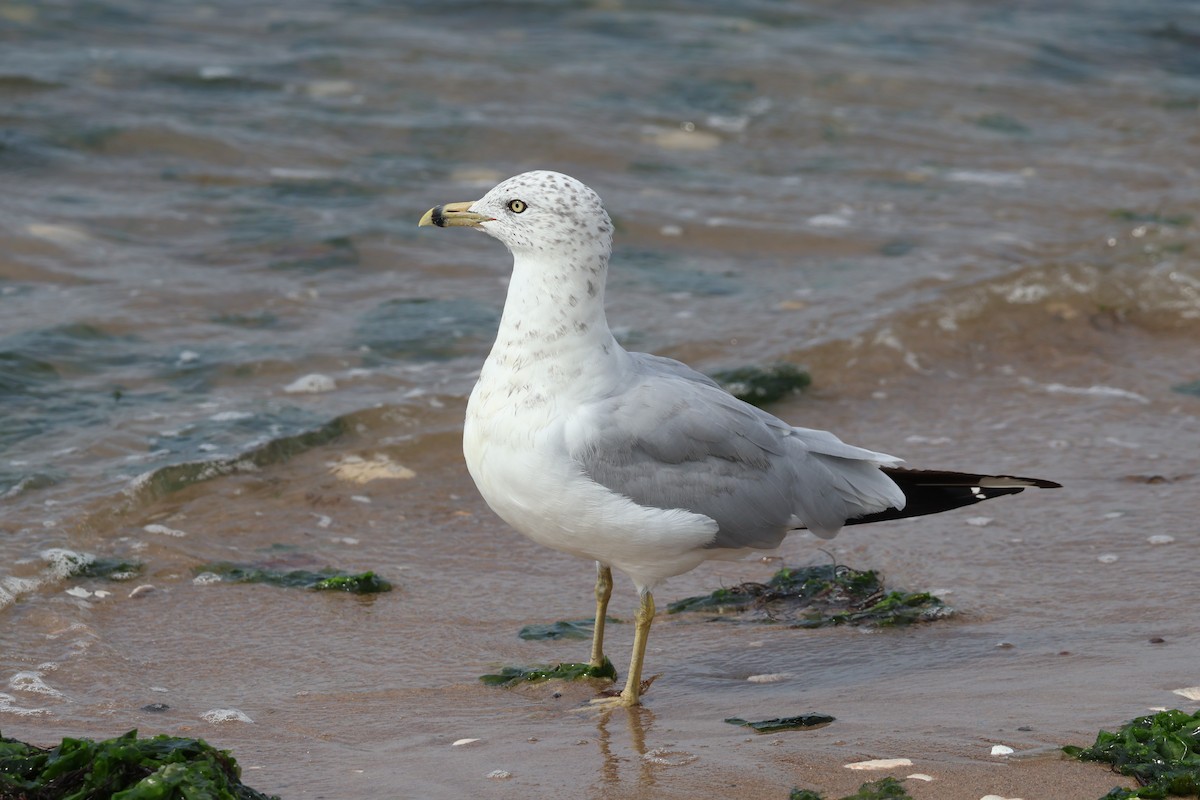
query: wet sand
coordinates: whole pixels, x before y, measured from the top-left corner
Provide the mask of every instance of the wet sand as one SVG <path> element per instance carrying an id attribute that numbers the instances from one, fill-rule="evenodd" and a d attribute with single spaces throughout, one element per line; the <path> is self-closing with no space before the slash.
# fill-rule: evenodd
<path id="1" fill-rule="evenodd" d="M 820 381 L 829 352 L 813 352 L 819 388 L 775 407 L 783 417 L 837 430 L 848 440 L 903 454 L 915 465 L 1022 472 L 1060 479 L 1066 488 L 998 499 L 963 512 L 848 530 L 829 544 L 793 535 L 781 551 L 786 564 L 827 560 L 881 570 L 897 588 L 933 590 L 958 610 L 950 620 L 898 630 L 802 630 L 660 614 L 651 637 L 646 670 L 658 675 L 642 710 L 603 717 L 582 709 L 595 690 L 583 685 L 541 684 L 510 690 L 483 687 L 476 678 L 501 666 L 583 659 L 587 642 L 527 642 L 515 636 L 522 625 L 590 615 L 591 566 L 528 543 L 490 514 L 473 490 L 458 455 L 459 404 L 407 420 L 384 409 L 355 416 L 352 434 L 279 465 L 194 485 L 129 518 L 118 532 L 146 545 L 136 552 L 153 570 L 136 581 L 155 591 L 88 601 L 61 595 L 47 607 L 16 607 L 16 617 L 47 632 L 21 659 L 59 664 L 45 678 L 64 698 L 21 695 L 21 706 L 51 708 L 55 715 L 6 717 L 5 734 L 44 744 L 61 735 L 112 736 L 127 729 L 197 735 L 236 753 L 250 786 L 285 796 L 556 797 L 584 786 L 595 797 L 785 796 L 791 785 L 818 789 L 833 797 L 879 775 L 925 773 L 933 782 L 906 781 L 916 798 L 1009 797 L 1095 798 L 1124 781 L 1099 765 L 1072 764 L 1057 753 L 1063 744 L 1090 744 L 1096 733 L 1159 706 L 1189 707 L 1171 690 L 1198 683 L 1194 656 L 1200 641 L 1189 607 L 1196 513 L 1193 400 L 1165 388 L 1175 364 L 1160 354 L 1162 338 L 1074 321 L 1058 343 L 979 355 L 945 354 L 936 368 L 894 376 L 882 389 L 868 380 Z M 390 594 L 361 598 L 246 585 L 192 583 L 197 558 L 375 570 L 398 585 Z M 773 573 L 779 560 L 712 563 L 671 581 L 657 593 L 661 603 Z M 837 722 L 815 731 L 752 735 L 722 721 L 731 716 L 756 719 L 810 712 L 832 714 Z M 413 471 L 411 478 L 351 483 L 333 471 L 349 455 L 389 458 Z M 1146 401 L 1044 389 L 1110 383 L 1138 387 Z M 846 762 L 909 757 L 913 766 L 878 774 L 852 772 Z M 621 668 L 629 655 L 630 625 L 610 626 L 609 653 Z M 199 715 L 213 708 L 237 708 L 254 723 L 205 724 Z M 620 579 L 612 613 L 627 620 L 635 606 L 632 588 Z M 182 537 L 147 534 L 149 522 L 185 533 Z M 56 630 L 56 612 L 85 622 Z M 993 743 L 1015 748 L 1012 757 L 990 756 Z M 155 701 L 171 706 L 161 714 L 138 709 Z M 748 682 L 747 677 L 784 674 L 774 683 Z M 1153 534 L 1174 534 L 1171 544 L 1149 544 Z M 1120 423 L 1120 441 L 1105 429 Z"/>

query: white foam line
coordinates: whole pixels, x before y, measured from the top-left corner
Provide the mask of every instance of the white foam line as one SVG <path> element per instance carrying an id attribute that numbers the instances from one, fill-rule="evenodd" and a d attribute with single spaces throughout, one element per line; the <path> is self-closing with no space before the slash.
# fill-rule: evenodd
<path id="1" fill-rule="evenodd" d="M 51 548 L 40 552 L 39 556 L 47 565 L 39 574 L 30 577 L 8 576 L 0 577 L 0 611 L 16 602 L 21 597 L 36 591 L 49 584 L 67 579 L 76 570 L 95 560 L 95 556 L 88 553 L 74 551 L 64 548 Z"/>
<path id="2" fill-rule="evenodd" d="M 1050 393 L 1086 396 L 1106 397 L 1131 400 L 1139 403 L 1146 404 L 1150 402 L 1146 397 L 1137 393 L 1115 387 L 1100 385 L 1093 385 L 1089 387 L 1077 387 L 1056 383 L 1043 385 L 1044 390 Z"/>

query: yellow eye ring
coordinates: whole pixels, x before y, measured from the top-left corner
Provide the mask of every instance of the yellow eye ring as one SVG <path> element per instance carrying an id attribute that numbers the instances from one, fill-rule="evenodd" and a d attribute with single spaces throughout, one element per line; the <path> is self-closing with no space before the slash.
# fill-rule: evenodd
<path id="1" fill-rule="evenodd" d="M 514 213 L 521 213 L 527 208 L 527 204 L 523 201 L 519 199 L 513 199 L 507 203 L 507 208 Z"/>

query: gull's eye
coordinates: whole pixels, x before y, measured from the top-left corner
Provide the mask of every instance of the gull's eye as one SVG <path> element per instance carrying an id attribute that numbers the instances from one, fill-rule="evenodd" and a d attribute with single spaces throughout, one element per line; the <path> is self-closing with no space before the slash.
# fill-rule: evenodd
<path id="1" fill-rule="evenodd" d="M 514 213 L 521 213 L 527 208 L 527 204 L 523 201 L 519 199 L 513 199 L 507 203 L 507 208 Z"/>

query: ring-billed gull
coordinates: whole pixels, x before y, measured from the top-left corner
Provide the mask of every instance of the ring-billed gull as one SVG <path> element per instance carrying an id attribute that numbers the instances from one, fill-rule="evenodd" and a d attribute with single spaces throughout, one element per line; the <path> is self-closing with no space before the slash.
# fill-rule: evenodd
<path id="1" fill-rule="evenodd" d="M 826 539 L 848 525 L 940 512 L 1029 488 L 1059 486 L 1040 479 L 901 469 L 899 458 L 846 444 L 829 432 L 795 427 L 726 393 L 711 379 L 672 359 L 625 351 L 613 337 L 606 319 L 603 296 L 614 228 L 596 192 L 559 172 L 533 171 L 503 181 L 478 201 L 440 205 L 427 212 L 418 224 L 477 229 L 503 242 L 513 255 L 513 269 L 497 337 L 468 402 L 464 430 L 464 456 L 470 473 L 487 504 L 506 522 L 535 542 L 597 562 L 596 611 L 590 664 L 602 665 L 604 626 L 614 567 L 631 577 L 640 595 L 630 667 L 621 696 L 600 702 L 630 707 L 640 703 L 642 662 L 654 610 L 652 589 L 666 578 L 691 570 L 705 560 L 776 548 L 790 531 L 805 528 Z"/>

